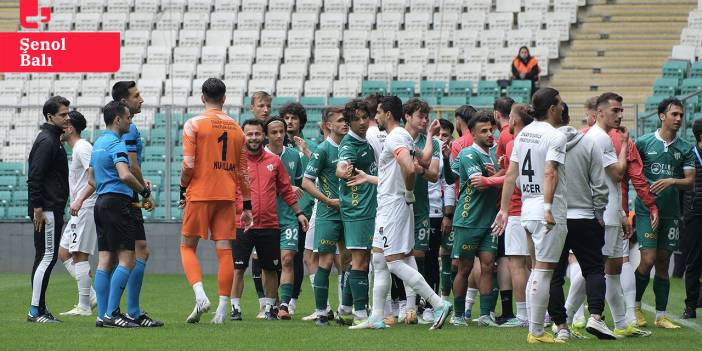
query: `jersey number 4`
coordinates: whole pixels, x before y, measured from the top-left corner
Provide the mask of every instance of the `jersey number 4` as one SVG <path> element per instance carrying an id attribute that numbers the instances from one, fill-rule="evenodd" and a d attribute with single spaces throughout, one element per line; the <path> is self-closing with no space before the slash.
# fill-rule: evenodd
<path id="1" fill-rule="evenodd" d="M 522 167 L 521 172 L 522 175 L 527 176 L 529 177 L 528 183 L 533 181 L 533 177 L 535 173 L 532 167 L 531 154 L 531 150 L 529 149 L 526 154 Z"/>
<path id="2" fill-rule="evenodd" d="M 227 157 L 227 147 L 228 135 L 226 130 L 225 132 L 223 132 L 221 136 L 217 139 L 218 143 L 222 142 L 221 157 L 222 161 L 226 161 Z"/>

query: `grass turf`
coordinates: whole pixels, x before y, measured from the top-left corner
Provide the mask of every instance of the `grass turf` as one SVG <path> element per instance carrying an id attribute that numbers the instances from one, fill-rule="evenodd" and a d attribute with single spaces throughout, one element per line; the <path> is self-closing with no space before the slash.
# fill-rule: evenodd
<path id="1" fill-rule="evenodd" d="M 194 296 L 183 275 L 147 275 L 142 292 L 142 305 L 153 317 L 165 321 L 166 327 L 134 330 L 102 329 L 94 326 L 95 317 L 59 317 L 58 313 L 67 310 L 77 301 L 75 281 L 57 268 L 47 292 L 47 303 L 53 314 L 65 321 L 57 325 L 31 324 L 25 321 L 31 293 L 29 274 L 0 273 L 0 350 L 11 350 L 37 348 L 48 348 L 52 350 L 102 350 L 123 349 L 220 350 L 224 349 L 265 350 L 295 349 L 302 350 L 334 350 L 341 347 L 356 350 L 449 350 L 464 348 L 473 350 L 534 349 L 546 347 L 526 344 L 526 329 L 482 328 L 472 323 L 466 328 L 457 328 L 447 324 L 441 331 L 428 331 L 428 325 L 397 325 L 382 331 L 371 330 L 351 331 L 336 325 L 319 329 L 311 322 L 304 322 L 299 319 L 312 312 L 314 305 L 309 283 L 305 281 L 294 321 L 260 321 L 255 319 L 258 303 L 251 279 L 247 277 L 245 293 L 242 302 L 244 322 L 227 322 L 221 326 L 209 325 L 211 314 L 205 315 L 201 324 L 191 325 L 184 322 L 194 305 Z M 615 341 L 575 340 L 565 345 L 549 346 L 569 350 L 615 350 L 648 349 L 657 351 L 698 349 L 702 330 L 702 322 L 694 320 L 693 326 L 675 330 L 660 330 L 652 327 L 653 337 Z M 679 279 L 672 279 L 669 311 L 676 317 L 682 309 L 684 296 L 683 282 Z M 216 276 L 206 276 L 204 281 L 206 290 L 215 308 L 217 303 Z M 330 291 L 332 304 L 336 306 L 336 277 L 332 275 Z M 649 286 L 644 302 L 653 305 L 653 294 Z M 649 326 L 653 326 L 653 315 L 647 312 Z M 474 306 L 474 313 L 478 312 L 478 306 Z"/>

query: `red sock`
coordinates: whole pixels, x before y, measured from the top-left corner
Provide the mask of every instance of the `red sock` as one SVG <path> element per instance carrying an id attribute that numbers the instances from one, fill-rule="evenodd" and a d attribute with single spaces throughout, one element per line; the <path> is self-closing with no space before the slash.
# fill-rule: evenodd
<path id="1" fill-rule="evenodd" d="M 218 259 L 218 280 L 219 296 L 230 296 L 232 287 L 233 280 L 234 268 L 232 254 L 232 249 L 221 249 L 217 248 L 216 252 Z"/>
<path id="2" fill-rule="evenodd" d="M 181 245 L 180 248 L 182 265 L 186 276 L 191 286 L 198 282 L 202 282 L 202 277 L 200 265 L 198 259 L 196 255 L 196 248 L 184 245 Z"/>

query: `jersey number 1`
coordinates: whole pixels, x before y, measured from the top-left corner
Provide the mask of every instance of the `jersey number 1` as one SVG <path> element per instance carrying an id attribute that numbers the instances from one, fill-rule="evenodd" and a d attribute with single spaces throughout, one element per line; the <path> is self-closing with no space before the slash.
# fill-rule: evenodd
<path id="1" fill-rule="evenodd" d="M 524 159 L 523 165 L 522 167 L 521 174 L 529 177 L 529 182 L 533 182 L 533 177 L 535 173 L 532 167 L 531 157 L 530 152 L 531 154 L 531 149 L 529 149 Z"/>
<path id="2" fill-rule="evenodd" d="M 226 130 L 225 132 L 223 132 L 221 136 L 217 139 L 218 143 L 222 142 L 222 146 L 221 155 L 222 161 L 226 161 L 227 155 L 227 147 L 228 135 Z"/>

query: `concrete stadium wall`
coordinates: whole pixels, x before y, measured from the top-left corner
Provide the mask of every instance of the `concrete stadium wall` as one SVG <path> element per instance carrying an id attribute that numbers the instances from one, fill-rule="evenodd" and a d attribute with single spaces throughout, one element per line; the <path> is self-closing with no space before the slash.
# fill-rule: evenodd
<path id="1" fill-rule="evenodd" d="M 146 222 L 145 227 L 147 240 L 150 247 L 150 256 L 147 266 L 147 273 L 166 273 L 183 274 L 179 251 L 181 222 Z M 0 238 L 3 242 L 0 246 L 0 272 L 31 272 L 34 258 L 34 245 L 32 224 L 28 222 L 0 222 Z M 216 273 L 217 263 L 213 242 L 201 240 L 197 251 L 203 273 L 207 274 Z M 59 259 L 54 269 L 60 271 L 66 271 Z"/>

